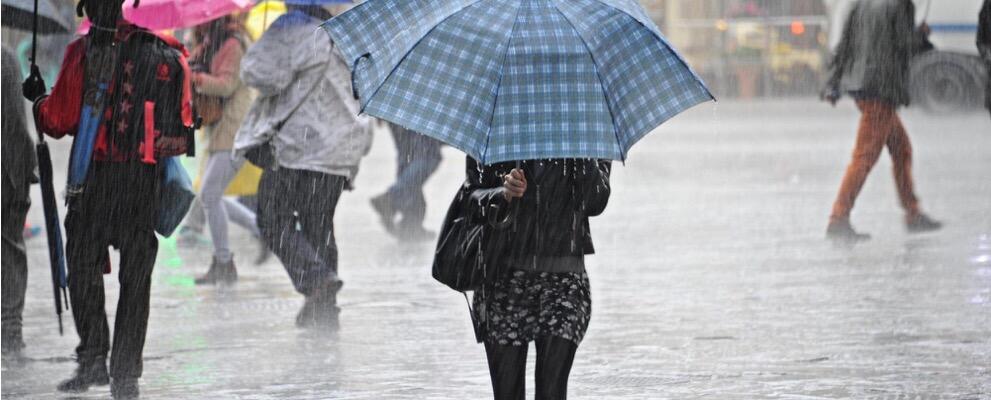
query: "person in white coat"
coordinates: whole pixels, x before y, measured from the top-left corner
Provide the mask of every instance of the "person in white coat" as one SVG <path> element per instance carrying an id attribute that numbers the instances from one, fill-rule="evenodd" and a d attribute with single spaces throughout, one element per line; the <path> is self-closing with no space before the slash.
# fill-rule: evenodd
<path id="1" fill-rule="evenodd" d="M 338 256 L 333 221 L 336 205 L 343 191 L 351 187 L 361 159 L 370 149 L 372 139 L 369 118 L 358 115 L 359 108 L 351 93 L 349 70 L 326 34 L 319 30 L 319 24 L 333 16 L 322 7 L 294 5 L 288 1 L 289 11 L 277 19 L 270 28 L 248 51 L 242 61 L 241 80 L 258 91 L 258 96 L 237 134 L 234 145 L 234 157 L 244 157 L 251 151 L 270 152 L 271 164 L 265 168 L 258 189 L 259 207 L 257 221 L 264 241 L 284 265 L 296 290 L 307 297 L 295 323 L 301 327 L 336 327 L 339 310 L 335 299 L 343 283 L 338 275 Z"/>

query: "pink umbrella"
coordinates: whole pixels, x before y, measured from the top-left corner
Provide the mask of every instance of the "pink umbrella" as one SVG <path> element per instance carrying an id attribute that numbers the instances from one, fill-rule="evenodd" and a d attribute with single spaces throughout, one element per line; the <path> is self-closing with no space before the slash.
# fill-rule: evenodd
<path id="1" fill-rule="evenodd" d="M 124 18 L 137 25 L 153 30 L 158 30 L 182 28 L 198 25 L 235 12 L 250 9 L 254 4 L 255 0 L 140 0 L 138 9 L 133 7 L 134 0 L 126 0 L 123 7 Z M 89 29 L 89 21 L 85 20 L 79 27 L 79 32 L 83 33 Z"/>

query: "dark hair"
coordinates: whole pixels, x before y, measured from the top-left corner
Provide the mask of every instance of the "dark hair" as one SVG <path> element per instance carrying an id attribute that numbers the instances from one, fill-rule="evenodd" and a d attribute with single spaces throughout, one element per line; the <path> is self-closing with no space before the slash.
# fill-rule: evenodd
<path id="1" fill-rule="evenodd" d="M 118 21 L 121 17 L 122 7 L 124 0 L 79 0 L 76 10 L 77 15 L 81 17 L 85 13 L 90 20 L 91 26 L 90 31 L 87 35 L 92 41 L 98 44 L 106 44 L 112 42 L 115 36 Z M 134 0 L 134 7 L 139 6 L 139 0 Z"/>

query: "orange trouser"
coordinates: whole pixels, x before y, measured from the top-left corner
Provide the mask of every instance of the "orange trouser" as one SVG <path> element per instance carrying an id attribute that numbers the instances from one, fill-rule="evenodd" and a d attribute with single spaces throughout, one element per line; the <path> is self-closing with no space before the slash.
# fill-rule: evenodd
<path id="1" fill-rule="evenodd" d="M 836 219 L 848 219 L 857 197 L 870 171 L 878 159 L 882 150 L 886 145 L 892 159 L 894 176 L 902 206 L 909 216 L 918 214 L 918 201 L 915 195 L 911 173 L 912 151 L 909 138 L 893 105 L 879 100 L 867 99 L 855 101 L 862 114 L 858 130 L 856 142 L 851 161 L 846 171 L 838 194 L 833 206 L 831 218 Z"/>

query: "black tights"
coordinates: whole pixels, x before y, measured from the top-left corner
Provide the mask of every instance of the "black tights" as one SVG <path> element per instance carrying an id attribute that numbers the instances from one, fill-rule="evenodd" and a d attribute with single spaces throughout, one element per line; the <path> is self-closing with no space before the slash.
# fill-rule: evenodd
<path id="1" fill-rule="evenodd" d="M 538 337 L 535 342 L 537 352 L 535 378 L 537 400 L 564 400 L 567 396 L 567 381 L 577 348 L 575 342 L 557 337 Z M 495 400 L 521 400 L 525 398 L 525 376 L 528 346 L 497 345 L 486 342 L 485 346 Z"/>

